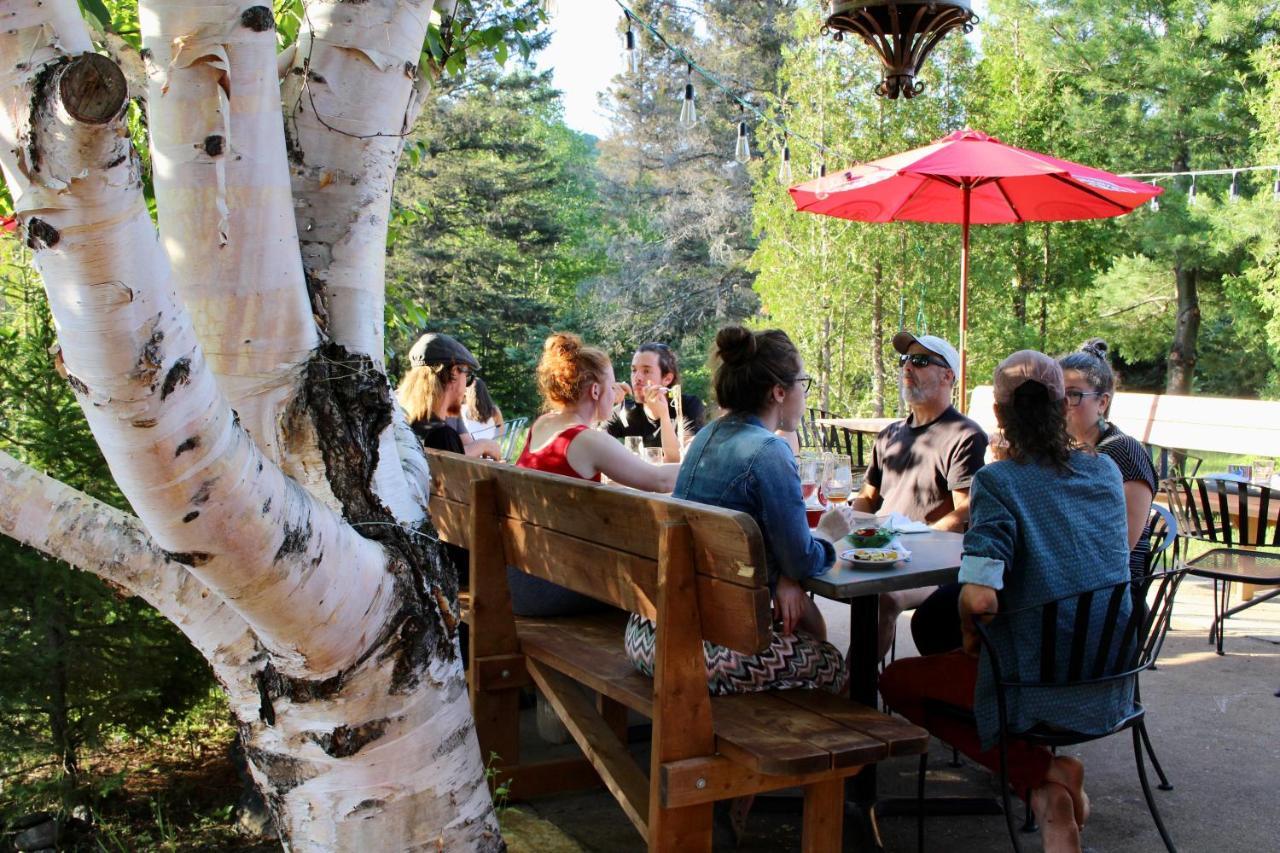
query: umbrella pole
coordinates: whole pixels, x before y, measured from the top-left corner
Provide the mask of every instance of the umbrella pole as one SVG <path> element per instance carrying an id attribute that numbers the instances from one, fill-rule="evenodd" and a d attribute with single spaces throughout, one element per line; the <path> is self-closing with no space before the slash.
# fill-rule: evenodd
<path id="1" fill-rule="evenodd" d="M 970 201 L 971 185 L 966 181 L 963 186 L 961 268 L 959 340 L 960 372 L 958 380 L 959 392 L 959 410 L 963 413 L 967 413 L 967 324 L 968 302 L 969 249 L 970 229 Z"/>

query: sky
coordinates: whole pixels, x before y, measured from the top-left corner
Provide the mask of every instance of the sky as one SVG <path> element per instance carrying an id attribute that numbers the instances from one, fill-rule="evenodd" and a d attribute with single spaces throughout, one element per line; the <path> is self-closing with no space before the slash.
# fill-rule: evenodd
<path id="1" fill-rule="evenodd" d="M 608 135 L 609 123 L 598 104 L 597 94 L 607 88 L 613 76 L 622 70 L 622 53 L 618 25 L 622 15 L 620 7 L 612 0 L 556 0 L 551 19 L 552 38 L 549 47 L 536 57 L 539 70 L 552 69 L 556 88 L 562 91 L 566 123 L 574 129 L 601 137 Z M 973 9 L 981 17 L 985 17 L 988 0 L 974 0 Z M 848 43 L 849 48 L 863 50 L 867 61 L 875 61 L 869 50 L 859 44 Z M 642 49 L 651 45 L 646 35 L 640 42 Z M 980 25 L 969 38 L 977 41 Z"/>

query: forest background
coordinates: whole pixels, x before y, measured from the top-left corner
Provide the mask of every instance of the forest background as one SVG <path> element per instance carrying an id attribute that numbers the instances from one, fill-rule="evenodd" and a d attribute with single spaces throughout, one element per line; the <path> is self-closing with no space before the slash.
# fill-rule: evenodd
<path id="1" fill-rule="evenodd" d="M 927 90 L 914 100 L 886 101 L 872 94 L 880 66 L 866 47 L 821 36 L 817 0 L 642 0 L 633 10 L 777 124 L 748 121 L 754 159 L 734 161 L 738 103 L 694 77 L 700 117 L 693 129 L 677 126 L 687 65 L 638 29 L 639 70 L 619 74 L 600 99 L 613 131 L 600 140 L 567 127 L 557 91 L 533 62 L 548 38 L 545 16 L 533 0 L 476 3 L 475 49 L 442 71 L 434 100 L 424 109 L 400 173 L 388 258 L 387 347 L 391 365 L 424 330 L 448 330 L 476 352 L 495 398 L 509 417 L 536 413 L 533 369 L 548 331 L 571 328 L 611 352 L 622 377 L 636 344 L 658 339 L 680 352 L 688 389 L 707 397 L 706 351 L 716 329 L 730 321 L 785 328 L 797 342 L 816 381 L 811 406 L 875 417 L 901 413 L 889 340 L 900 326 L 956 339 L 960 234 L 955 226 L 861 224 L 795 213 L 779 173 L 786 126 L 794 180 L 917 146 L 969 125 L 1013 144 L 1122 173 L 1224 169 L 1280 162 L 1280 9 L 1263 1 L 992 0 L 974 36 L 946 38 L 921 75 Z M 1253 171 L 1207 178 L 1165 180 L 1158 205 L 1112 221 L 975 228 L 971 272 L 970 365 L 979 382 L 1004 355 L 1023 346 L 1060 354 L 1097 335 L 1112 343 L 1124 388 L 1239 397 L 1280 397 L 1280 172 Z M 141 768 L 109 757 L 129 744 L 197 743 L 210 729 L 232 738 L 206 665 L 175 630 L 146 606 L 3 538 L 0 560 L 0 821 L 40 808 L 88 804 L 106 826 L 116 794 Z M 54 369 L 52 323 L 25 249 L 11 232 L 0 239 L 0 448 L 109 504 L 122 504 L 70 391 Z M 124 44 L 137 35 L 129 4 L 84 0 L 85 11 Z M 153 800 L 142 822 L 157 839 L 185 831 Z M 277 2 L 279 29 L 286 34 L 298 3 Z M 224 824 L 230 807 L 221 805 L 205 822 Z"/>

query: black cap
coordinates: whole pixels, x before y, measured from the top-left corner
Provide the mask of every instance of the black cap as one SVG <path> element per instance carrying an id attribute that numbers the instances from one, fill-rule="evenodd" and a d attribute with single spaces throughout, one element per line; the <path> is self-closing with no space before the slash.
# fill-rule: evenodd
<path id="1" fill-rule="evenodd" d="M 409 362 L 412 367 L 418 367 L 439 364 L 466 364 L 474 370 L 479 370 L 480 364 L 468 349 L 451 336 L 443 333 L 426 333 L 416 342 L 409 352 Z"/>

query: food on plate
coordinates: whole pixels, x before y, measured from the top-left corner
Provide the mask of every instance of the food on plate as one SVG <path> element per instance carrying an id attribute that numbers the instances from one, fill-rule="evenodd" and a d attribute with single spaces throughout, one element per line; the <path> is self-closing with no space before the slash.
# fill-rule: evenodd
<path id="1" fill-rule="evenodd" d="M 861 548 L 856 548 L 846 552 L 843 556 L 856 562 L 871 563 L 892 563 L 901 558 L 901 554 L 896 550 L 892 549 Z"/>
<path id="2" fill-rule="evenodd" d="M 882 547 L 888 544 L 892 537 L 892 531 L 874 526 L 863 526 L 853 530 L 848 537 L 852 545 L 857 547 L 870 548 Z"/>

